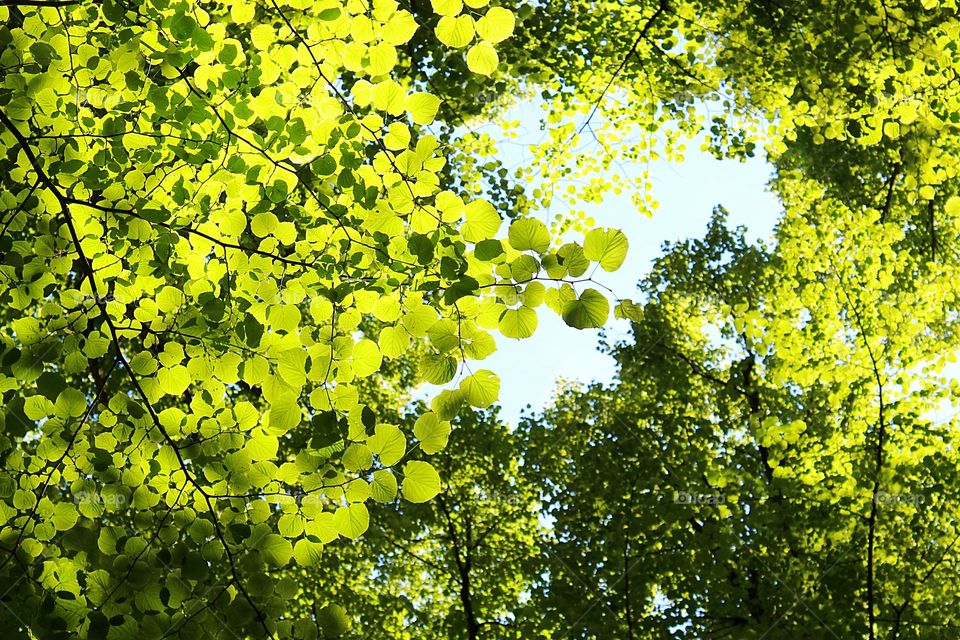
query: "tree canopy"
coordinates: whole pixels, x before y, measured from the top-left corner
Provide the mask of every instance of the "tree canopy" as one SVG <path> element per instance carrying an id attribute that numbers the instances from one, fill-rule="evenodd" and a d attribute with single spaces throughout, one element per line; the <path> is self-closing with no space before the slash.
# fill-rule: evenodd
<path id="1" fill-rule="evenodd" d="M 960 193 L 957 177 L 960 25 L 953 0 L 818 2 L 408 0 L 268 0 L 264 2 L 7 0 L 0 5 L 0 617 L 5 636 L 32 638 L 525 638 L 800 637 L 929 638 L 956 634 L 957 422 L 936 416 L 954 405 Z M 720 158 L 766 153 L 783 210 L 770 246 L 748 242 L 719 208 L 701 238 L 668 246 L 631 299 L 605 287 L 602 274 L 621 268 L 630 244 L 622 230 L 595 226 L 587 211 L 610 193 L 628 193 L 640 215 L 658 208 L 649 172 L 618 178 L 610 167 L 681 157 L 697 142 Z M 551 408 L 507 426 L 495 410 L 501 379 L 481 365 L 501 339 L 528 339 L 543 313 L 556 313 L 574 331 L 629 319 L 632 339 L 609 347 L 619 365 L 614 385 L 561 386 Z M 508 108 L 521 100 L 541 105 L 543 137 L 520 168 L 499 161 L 497 135 L 514 135 Z"/>

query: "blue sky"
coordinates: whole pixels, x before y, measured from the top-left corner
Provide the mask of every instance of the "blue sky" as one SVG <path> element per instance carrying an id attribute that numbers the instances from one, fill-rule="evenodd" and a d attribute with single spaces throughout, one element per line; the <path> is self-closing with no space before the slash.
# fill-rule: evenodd
<path id="1" fill-rule="evenodd" d="M 633 296 L 636 282 L 648 272 L 651 263 L 660 253 L 662 242 L 702 236 L 714 206 L 721 205 L 728 209 L 730 224 L 745 225 L 751 238 L 769 238 L 780 211 L 779 202 L 765 189 L 772 169 L 761 155 L 743 163 L 733 160 L 720 161 L 699 150 L 699 143 L 688 144 L 685 162 L 679 163 L 657 161 L 643 167 L 649 170 L 660 207 L 651 219 L 641 215 L 630 202 L 629 194 L 611 195 L 600 205 L 591 205 L 585 209 L 600 226 L 620 227 L 628 236 L 630 249 L 626 262 L 616 273 L 602 273 L 597 279 L 623 297 Z M 514 424 L 526 404 L 538 410 L 549 402 L 558 378 L 587 382 L 591 380 L 610 381 L 614 374 L 614 360 L 597 351 L 601 331 L 570 329 L 549 309 L 541 307 L 539 326 L 534 336 L 524 340 L 510 340 L 497 335 L 498 351 L 479 366 L 495 371 L 501 378 L 500 402 L 504 419 Z M 539 134 L 539 108 L 527 102 L 507 116 L 521 119 L 521 142 L 535 142 Z M 507 166 L 515 166 L 522 158 L 517 145 L 504 145 L 501 158 Z M 624 336 L 628 327 L 625 321 L 611 321 L 606 331 L 610 338 Z M 641 166 L 626 164 L 625 171 L 639 171 Z"/>

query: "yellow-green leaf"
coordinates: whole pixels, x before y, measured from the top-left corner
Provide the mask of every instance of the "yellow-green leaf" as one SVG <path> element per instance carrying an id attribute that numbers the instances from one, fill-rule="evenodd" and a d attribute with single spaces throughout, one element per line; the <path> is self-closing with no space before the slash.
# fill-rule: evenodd
<path id="1" fill-rule="evenodd" d="M 404 498 L 410 502 L 417 503 L 427 502 L 437 495 L 441 489 L 440 476 L 430 463 L 419 461 L 411 461 L 404 466 L 404 477 L 401 487 Z"/>
<path id="2" fill-rule="evenodd" d="M 476 28 L 477 34 L 485 40 L 495 43 L 500 42 L 508 38 L 512 35 L 515 24 L 515 19 L 512 12 L 502 7 L 493 7 L 488 10 L 484 16 L 477 21 Z"/>
<path id="3" fill-rule="evenodd" d="M 492 75 L 499 65 L 499 57 L 497 51 L 491 43 L 484 40 L 472 45 L 468 51 L 466 57 L 468 68 L 474 73 L 487 76 Z"/>
<path id="4" fill-rule="evenodd" d="M 628 247 L 628 241 L 626 235 L 621 230 L 610 228 L 594 229 L 587 233 L 584 243 L 583 252 L 585 257 L 589 260 L 599 262 L 602 269 L 609 272 L 614 271 L 620 267 L 626 258 Z"/>
<path id="5" fill-rule="evenodd" d="M 475 32 L 475 24 L 473 18 L 468 15 L 461 15 L 456 17 L 448 16 L 441 17 L 435 29 L 435 33 L 440 41 L 450 47 L 455 48 L 461 48 L 467 46 L 473 39 Z"/>

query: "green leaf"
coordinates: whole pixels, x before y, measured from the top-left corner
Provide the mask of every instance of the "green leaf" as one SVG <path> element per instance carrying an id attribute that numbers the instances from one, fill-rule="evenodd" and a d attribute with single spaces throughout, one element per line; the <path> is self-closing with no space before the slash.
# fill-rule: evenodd
<path id="1" fill-rule="evenodd" d="M 491 43 L 484 41 L 480 41 L 469 48 L 466 57 L 468 68 L 474 73 L 486 76 L 492 75 L 496 71 L 500 61 L 496 50 Z"/>
<path id="2" fill-rule="evenodd" d="M 379 470 L 374 472 L 371 487 L 371 495 L 375 501 L 383 503 L 394 501 L 398 488 L 398 484 L 395 476 L 389 470 Z"/>
<path id="3" fill-rule="evenodd" d="M 490 240 L 484 240 L 476 244 L 475 251 L 475 255 L 479 261 L 490 261 L 504 254 L 503 244 L 498 240 L 492 239 Z"/>
<path id="4" fill-rule="evenodd" d="M 628 253 L 628 241 L 624 233 L 617 229 L 606 228 L 602 229 L 594 229 L 587 233 L 584 243 L 583 252 L 585 257 L 591 261 L 599 262 L 602 269 L 609 272 L 617 270 L 623 263 Z"/>
<path id="5" fill-rule="evenodd" d="M 302 409 L 296 402 L 285 400 L 272 405 L 268 413 L 268 423 L 272 432 L 277 433 L 284 433 L 298 426 L 302 419 Z"/>
<path id="6" fill-rule="evenodd" d="M 451 351 L 459 346 L 460 342 L 459 332 L 460 330 L 458 323 L 448 318 L 443 318 L 434 323 L 427 332 L 431 343 L 438 351 L 443 352 Z"/>
<path id="7" fill-rule="evenodd" d="M 538 324 L 538 320 L 536 312 L 533 309 L 523 306 L 516 309 L 507 309 L 501 317 L 498 323 L 498 328 L 503 335 L 508 338 L 523 339 L 531 337 L 534 333 Z"/>
<path id="8" fill-rule="evenodd" d="M 179 41 L 184 42 L 191 39 L 198 26 L 193 17 L 187 14 L 176 14 L 172 19 L 170 27 L 171 34 Z"/>
<path id="9" fill-rule="evenodd" d="M 59 502 L 54 507 L 54 511 L 51 520 L 57 531 L 65 531 L 69 530 L 75 525 L 79 518 L 79 514 L 75 505 L 68 502 Z"/>
<path id="10" fill-rule="evenodd" d="M 355 471 L 367 469 L 372 466 L 373 458 L 373 454 L 369 447 L 365 444 L 359 443 L 353 443 L 348 446 L 343 455 L 342 462 L 345 468 L 351 471 Z"/>
<path id="11" fill-rule="evenodd" d="M 287 564 L 290 560 L 293 554 L 293 549 L 291 543 L 281 535 L 270 533 L 258 541 L 256 547 L 262 556 L 271 564 L 275 566 L 281 567 Z"/>
<path id="12" fill-rule="evenodd" d="M 423 234 L 413 234 L 407 241 L 407 248 L 411 255 L 416 256 L 419 264 L 424 265 L 430 264 L 433 261 L 435 248 L 433 241 L 427 236 Z"/>
<path id="13" fill-rule="evenodd" d="M 324 547 L 323 543 L 310 541 L 309 539 L 303 538 L 296 542 L 293 548 L 293 555 L 294 559 L 299 566 L 306 567 L 316 566 L 322 559 L 322 555 Z"/>
<path id="14" fill-rule="evenodd" d="M 279 221 L 276 215 L 271 212 L 256 214 L 251 222 L 251 231 L 258 237 L 262 238 L 270 235 L 279 227 Z"/>
<path id="15" fill-rule="evenodd" d="M 599 328 L 605 324 L 609 316 L 609 302 L 605 296 L 593 289 L 586 289 L 580 295 L 578 299 L 566 302 L 563 307 L 562 318 L 567 325 L 580 329 Z"/>
<path id="16" fill-rule="evenodd" d="M 353 503 L 348 505 L 339 507 L 334 514 L 334 525 L 338 533 L 346 538 L 355 539 L 362 535 L 367 529 L 369 525 L 369 513 L 365 505 L 361 503 Z"/>
<path id="17" fill-rule="evenodd" d="M 382 357 L 379 349 L 376 343 L 368 339 L 363 339 L 354 345 L 352 354 L 354 374 L 359 378 L 370 376 L 379 369 L 382 362 Z"/>
<path id="18" fill-rule="evenodd" d="M 435 13 L 442 16 L 455 16 L 459 14 L 463 7 L 463 0 L 431 0 L 431 5 Z"/>
<path id="19" fill-rule="evenodd" d="M 347 616 L 346 611 L 341 605 L 331 604 L 320 609 L 317 615 L 317 621 L 322 629 L 325 638 L 336 638 L 342 635 L 351 628 L 350 620 Z"/>
<path id="20" fill-rule="evenodd" d="M 550 246 L 550 237 L 546 225 L 539 220 L 528 218 L 515 220 L 510 226 L 508 236 L 509 241 L 512 247 L 519 251 L 532 250 L 538 253 L 544 253 Z"/>
<path id="21" fill-rule="evenodd" d="M 440 451 L 446 447 L 451 430 L 450 425 L 448 421 L 441 421 L 437 414 L 431 411 L 423 414 L 416 420 L 414 428 L 414 433 L 420 442 L 420 447 L 426 454 L 431 455 Z"/>
<path id="22" fill-rule="evenodd" d="M 370 449 L 373 453 L 378 455 L 381 465 L 389 467 L 397 463 L 404 455 L 406 451 L 406 440 L 401 430 L 396 425 L 378 424 L 375 429 L 375 434 L 369 438 L 367 442 Z"/>
<path id="23" fill-rule="evenodd" d="M 499 377 L 491 371 L 481 369 L 461 381 L 460 388 L 467 402 L 472 406 L 479 408 L 486 408 L 493 404 L 499 398 L 500 382 Z"/>
<path id="24" fill-rule="evenodd" d="M 197 27 L 193 32 L 192 37 L 192 41 L 195 47 L 203 52 L 211 51 L 214 47 L 214 41 L 210 34 L 205 29 Z"/>
<path id="25" fill-rule="evenodd" d="M 381 331 L 378 342 L 382 355 L 391 358 L 396 358 L 402 355 L 408 348 L 410 344 L 410 336 L 403 328 L 397 327 L 386 327 Z"/>
<path id="26" fill-rule="evenodd" d="M 410 94 L 407 104 L 407 108 L 411 115 L 412 119 L 416 124 L 425 125 L 431 124 L 434 120 L 440 104 L 440 99 L 430 93 L 418 92 Z"/>
<path id="27" fill-rule="evenodd" d="M 441 484 L 439 475 L 430 463 L 419 461 L 411 461 L 404 466 L 404 477 L 401 488 L 404 497 L 408 502 L 419 503 L 427 502 L 436 496 L 441 491 Z"/>
<path id="28" fill-rule="evenodd" d="M 473 40 L 475 32 L 475 23 L 473 18 L 468 15 L 461 15 L 456 17 L 450 16 L 441 17 L 435 28 L 435 32 L 438 39 L 444 44 L 453 48 L 461 48 L 466 46 Z"/>
<path id="29" fill-rule="evenodd" d="M 259 430 L 245 445 L 243 449 L 249 456 L 251 460 L 255 462 L 259 461 L 270 460 L 276 457 L 279 445 L 277 437 Z"/>
<path id="30" fill-rule="evenodd" d="M 418 370 L 418 374 L 420 378 L 432 384 L 441 385 L 451 381 L 456 374 L 458 366 L 457 360 L 453 356 L 439 355 L 425 355 L 420 360 Z"/>
<path id="31" fill-rule="evenodd" d="M 138 353 L 129 360 L 131 370 L 136 374 L 140 376 L 147 376 L 151 375 L 157 371 L 158 367 L 157 361 L 150 352 L 143 351 Z"/>
<path id="32" fill-rule="evenodd" d="M 186 367 L 182 365 L 174 365 L 176 366 L 160 368 L 157 377 L 161 389 L 164 393 L 175 396 L 179 396 L 183 394 L 191 384 L 191 379 L 188 371 Z"/>
<path id="33" fill-rule="evenodd" d="M 477 21 L 476 28 L 477 34 L 483 39 L 493 43 L 500 42 L 508 38 L 512 35 L 515 24 L 515 19 L 512 12 L 502 7 L 491 7 L 484 16 Z"/>
<path id="34" fill-rule="evenodd" d="M 469 276 L 462 276 L 458 281 L 450 285 L 444 292 L 444 302 L 448 305 L 452 305 L 458 300 L 464 297 L 478 294 L 479 282 L 475 279 Z"/>
<path id="35" fill-rule="evenodd" d="M 280 353 L 277 357 L 277 373 L 280 375 L 281 379 L 295 389 L 301 389 L 306 382 L 306 362 L 307 356 L 306 352 L 301 349 L 291 349 Z"/>
<path id="36" fill-rule="evenodd" d="M 286 513 L 278 519 L 278 530 L 283 537 L 288 538 L 295 538 L 301 535 L 304 530 L 304 517 L 298 513 Z"/>
<path id="37" fill-rule="evenodd" d="M 578 277 L 582 275 L 589 267 L 590 261 L 586 258 L 582 247 L 575 243 L 567 243 L 561 247 L 557 254 L 559 262 L 568 272 L 571 276 Z"/>
<path id="38" fill-rule="evenodd" d="M 465 222 L 460 229 L 464 239 L 469 242 L 479 242 L 492 238 L 497 232 L 501 224 L 501 219 L 492 205 L 485 200 L 474 200 L 465 206 Z"/>
<path id="39" fill-rule="evenodd" d="M 23 407 L 23 412 L 26 417 L 33 421 L 45 419 L 54 414 L 55 410 L 53 402 L 41 395 L 34 395 L 25 399 Z"/>
<path id="40" fill-rule="evenodd" d="M 643 307 L 635 303 L 629 299 L 623 299 L 614 307 L 614 316 L 619 319 L 626 319 L 635 322 L 641 322 L 643 319 Z"/>

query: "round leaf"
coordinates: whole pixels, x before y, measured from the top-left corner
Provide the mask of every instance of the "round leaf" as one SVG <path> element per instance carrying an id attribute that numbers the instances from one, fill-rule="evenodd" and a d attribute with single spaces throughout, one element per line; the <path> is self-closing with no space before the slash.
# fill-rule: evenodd
<path id="1" fill-rule="evenodd" d="M 427 502 L 437 495 L 441 489 L 440 476 L 430 463 L 419 461 L 411 461 L 404 466 L 404 478 L 401 486 L 404 498 L 410 502 L 417 503 Z"/>
<path id="2" fill-rule="evenodd" d="M 562 317 L 566 324 L 579 329 L 594 328 L 601 328 L 606 322 L 609 315 L 609 303 L 605 296 L 593 289 L 586 289 L 577 299 L 566 302 L 563 307 Z"/>

